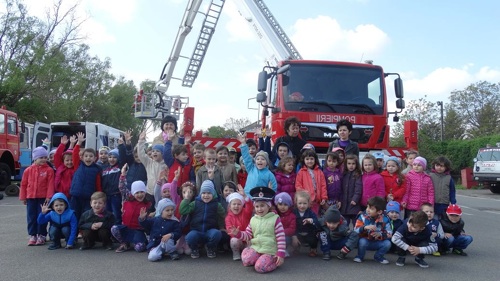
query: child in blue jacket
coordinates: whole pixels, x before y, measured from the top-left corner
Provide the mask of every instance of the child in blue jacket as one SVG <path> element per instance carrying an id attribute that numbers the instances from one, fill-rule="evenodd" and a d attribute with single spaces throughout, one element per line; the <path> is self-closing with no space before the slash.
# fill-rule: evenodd
<path id="1" fill-rule="evenodd" d="M 50 250 L 61 248 L 61 239 L 65 237 L 66 243 L 66 249 L 72 249 L 75 244 L 75 240 L 78 229 L 78 222 L 75 213 L 70 207 L 67 197 L 62 193 L 56 193 L 47 204 L 47 202 L 42 205 L 42 210 L 37 219 L 38 224 L 45 224 L 50 222 L 49 235 L 52 242 L 48 248 Z"/>

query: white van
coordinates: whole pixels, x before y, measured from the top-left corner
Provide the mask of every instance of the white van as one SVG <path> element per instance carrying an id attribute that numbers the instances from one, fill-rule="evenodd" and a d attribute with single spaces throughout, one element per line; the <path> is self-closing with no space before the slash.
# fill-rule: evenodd
<path id="1" fill-rule="evenodd" d="M 120 130 L 100 123 L 88 122 L 55 122 L 48 124 L 37 122 L 35 124 L 32 142 L 34 148 L 42 145 L 42 140 L 48 137 L 51 143 L 49 149 L 49 151 L 59 146 L 61 138 L 64 134 L 69 137 L 79 132 L 84 132 L 86 140 L 82 145 L 82 148 L 92 148 L 96 150 L 103 146 L 107 146 L 111 149 L 118 148 L 118 140 L 124 132 Z"/>
<path id="2" fill-rule="evenodd" d="M 497 147 L 493 147 L 479 148 L 476 158 L 473 159 L 474 163 L 473 174 L 474 180 L 484 184 L 489 185 L 490 190 L 494 193 L 500 193 L 500 146 L 499 148 L 500 143 L 497 143 Z"/>

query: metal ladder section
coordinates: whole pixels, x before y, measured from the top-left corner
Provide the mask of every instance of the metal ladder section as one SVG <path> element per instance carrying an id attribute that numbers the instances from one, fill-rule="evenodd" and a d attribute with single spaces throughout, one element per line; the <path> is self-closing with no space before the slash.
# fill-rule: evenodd
<path id="1" fill-rule="evenodd" d="M 210 4 L 207 12 L 194 50 L 192 55 L 187 69 L 182 82 L 182 86 L 191 88 L 194 82 L 197 77 L 199 72 L 211 40 L 213 35 L 224 5 L 224 0 L 212 0 Z"/>
<path id="2" fill-rule="evenodd" d="M 258 8 L 259 8 L 271 27 L 272 27 L 282 44 L 287 47 L 290 54 L 291 54 L 288 59 L 298 60 L 302 60 L 302 57 L 280 25 L 266 5 L 263 0 L 253 0 Z"/>

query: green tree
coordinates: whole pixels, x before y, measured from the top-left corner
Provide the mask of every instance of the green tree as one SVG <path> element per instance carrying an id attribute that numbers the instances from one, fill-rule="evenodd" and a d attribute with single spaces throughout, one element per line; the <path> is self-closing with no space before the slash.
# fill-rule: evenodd
<path id="1" fill-rule="evenodd" d="M 455 140 L 463 138 L 465 132 L 465 128 L 464 123 L 462 118 L 459 114 L 450 103 L 445 106 L 444 129 L 444 140 Z"/>

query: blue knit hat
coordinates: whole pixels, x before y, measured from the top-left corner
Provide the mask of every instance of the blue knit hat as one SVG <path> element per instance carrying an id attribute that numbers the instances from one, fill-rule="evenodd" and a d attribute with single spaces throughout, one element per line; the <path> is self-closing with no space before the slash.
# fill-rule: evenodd
<path id="1" fill-rule="evenodd" d="M 48 153 L 46 149 L 44 147 L 40 146 L 33 149 L 32 154 L 32 160 L 34 161 L 42 157 L 48 157 Z"/>
<path id="2" fill-rule="evenodd" d="M 155 217 L 157 217 L 161 216 L 162 213 L 165 208 L 171 206 L 175 209 L 176 207 L 175 203 L 171 200 L 167 198 L 164 198 L 159 201 L 156 208 Z"/>
<path id="3" fill-rule="evenodd" d="M 385 160 L 384 167 L 386 166 L 388 161 L 392 161 L 396 162 L 396 163 L 399 169 L 400 167 L 401 169 L 401 161 L 398 157 L 392 156 L 389 157 Z"/>
<path id="4" fill-rule="evenodd" d="M 153 146 L 152 149 L 153 150 L 157 150 L 161 152 L 163 155 L 164 150 L 164 146 L 160 144 L 157 144 Z"/>
<path id="5" fill-rule="evenodd" d="M 109 151 L 108 154 L 109 156 L 113 156 L 117 158 L 119 158 L 119 153 L 118 149 L 113 149 Z"/>
<path id="6" fill-rule="evenodd" d="M 398 213 L 399 215 L 400 211 L 400 204 L 396 201 L 389 201 L 386 206 L 386 212 L 388 213 L 392 211 L 394 211 Z"/>
<path id="7" fill-rule="evenodd" d="M 210 180 L 204 180 L 202 184 L 200 190 L 200 196 L 203 193 L 211 193 L 215 198 L 216 194 L 213 182 Z"/>

